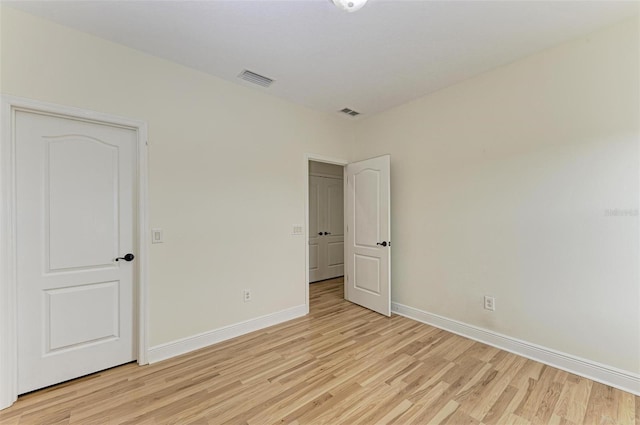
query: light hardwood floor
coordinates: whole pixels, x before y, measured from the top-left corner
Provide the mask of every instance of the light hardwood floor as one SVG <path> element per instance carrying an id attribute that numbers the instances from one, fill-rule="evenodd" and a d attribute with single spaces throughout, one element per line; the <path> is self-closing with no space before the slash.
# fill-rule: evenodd
<path id="1" fill-rule="evenodd" d="M 344 301 L 341 279 L 311 285 L 311 313 L 307 316 L 150 366 L 126 365 L 22 396 L 12 407 L 0 412 L 0 424 L 332 424 L 568 424 L 640 424 L 640 397 L 592 381 L 399 316 L 387 318 Z"/>

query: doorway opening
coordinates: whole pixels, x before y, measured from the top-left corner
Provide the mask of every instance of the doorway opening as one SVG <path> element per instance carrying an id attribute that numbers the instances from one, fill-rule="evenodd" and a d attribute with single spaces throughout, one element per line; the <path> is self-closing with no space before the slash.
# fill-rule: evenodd
<path id="1" fill-rule="evenodd" d="M 313 262 L 319 260 L 315 245 L 312 236 L 319 242 L 321 237 L 325 237 L 324 232 L 333 233 L 331 230 L 320 229 L 320 224 L 317 220 L 317 212 L 311 212 L 311 204 L 313 195 L 312 186 L 317 187 L 318 182 L 317 178 L 327 178 L 329 183 L 319 183 L 328 185 L 330 183 L 334 191 L 333 195 L 335 198 L 335 181 L 329 180 L 339 178 L 342 185 L 342 191 L 344 194 L 344 167 L 348 164 L 347 160 L 312 154 L 306 154 L 304 158 L 305 172 L 305 226 L 306 230 L 305 251 L 305 296 L 307 311 L 309 311 L 309 290 L 311 283 L 321 281 L 316 273 L 310 271 L 318 266 L 318 263 L 311 264 L 312 260 L 310 256 L 314 256 Z M 343 270 L 339 276 L 344 276 L 344 247 L 343 253 L 340 259 L 343 266 Z M 341 214 L 344 218 L 344 199 L 343 197 Z M 336 249 L 334 247 L 333 258 L 335 260 L 335 253 Z M 332 239 L 327 235 L 326 242 Z M 322 231 L 322 235 L 318 234 Z"/>
<path id="2" fill-rule="evenodd" d="M 387 316 L 391 315 L 391 305 L 390 174 L 390 154 L 353 162 L 307 154 L 305 158 L 305 180 L 306 226 L 308 239 L 305 243 L 305 288 L 307 312 L 309 312 L 309 283 L 332 277 L 331 273 L 344 276 L 344 299 Z M 322 195 L 335 205 L 335 211 L 342 211 L 342 221 L 337 212 L 319 212 L 318 200 Z M 330 179 L 339 175 L 339 169 L 343 172 L 342 186 Z M 328 269 L 327 274 L 320 269 L 324 262 Z M 336 208 L 342 199 L 342 208 Z M 339 167 L 327 167 L 332 164 Z"/>
<path id="3" fill-rule="evenodd" d="M 344 182 L 343 178 L 344 170 L 343 166 L 315 161 L 309 161 L 309 201 L 308 248 L 309 280 L 310 284 L 337 278 L 344 277 Z"/>

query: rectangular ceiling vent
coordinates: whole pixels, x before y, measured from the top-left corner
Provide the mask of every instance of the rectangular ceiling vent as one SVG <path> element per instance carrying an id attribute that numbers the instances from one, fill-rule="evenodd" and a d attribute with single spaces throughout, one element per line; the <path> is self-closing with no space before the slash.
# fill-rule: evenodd
<path id="1" fill-rule="evenodd" d="M 269 87 L 274 81 L 273 79 L 263 76 L 248 70 L 244 70 L 243 72 L 239 74 L 239 78 L 240 78 L 251 83 L 259 85 L 263 87 Z"/>
<path id="2" fill-rule="evenodd" d="M 343 108 L 343 109 L 339 111 L 339 112 L 352 116 L 356 116 L 360 114 L 360 113 L 349 108 Z"/>

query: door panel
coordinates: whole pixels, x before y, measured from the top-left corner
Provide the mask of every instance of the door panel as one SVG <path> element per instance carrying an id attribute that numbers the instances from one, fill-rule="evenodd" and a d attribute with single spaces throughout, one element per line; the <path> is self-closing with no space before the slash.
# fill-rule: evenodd
<path id="1" fill-rule="evenodd" d="M 133 307 L 135 262 L 115 261 L 118 256 L 134 251 L 135 187 L 137 133 L 130 129 L 24 111 L 16 111 L 16 151 L 17 231 L 20 239 L 17 245 L 18 305 L 18 392 L 23 393 L 134 360 Z"/>
<path id="2" fill-rule="evenodd" d="M 389 155 L 349 164 L 346 169 L 347 182 L 346 209 L 347 218 L 346 247 L 346 264 L 345 295 L 346 299 L 390 317 L 391 288 L 390 269 L 390 159 Z"/>
<path id="3" fill-rule="evenodd" d="M 356 289 L 366 291 L 374 295 L 379 296 L 381 293 L 380 278 L 380 260 L 379 258 L 356 254 L 354 257 L 354 262 L 353 285 Z"/>
<path id="4" fill-rule="evenodd" d="M 45 354 L 61 349 L 84 344 L 94 343 L 101 340 L 117 338 L 119 334 L 119 323 L 118 304 L 119 282 L 116 281 L 55 289 L 45 290 L 45 327 L 47 331 L 48 349 Z M 86 321 L 86 317 L 92 317 L 91 321 Z"/>
<path id="5" fill-rule="evenodd" d="M 344 237 L 344 212 L 343 179 L 325 178 L 324 182 L 325 186 L 327 207 L 326 216 L 327 218 L 325 226 L 327 232 L 336 237 Z"/>
<path id="6" fill-rule="evenodd" d="M 354 226 L 355 238 L 355 244 L 361 247 L 376 247 L 376 243 L 380 241 L 380 217 L 381 213 L 380 208 L 380 180 L 379 171 L 370 169 L 364 169 L 353 174 L 353 187 L 354 195 L 359 202 L 354 202 L 355 214 Z"/>
<path id="7" fill-rule="evenodd" d="M 333 242 L 328 244 L 328 263 L 327 261 L 329 267 L 336 266 L 342 266 L 344 262 L 344 243 L 341 241 L 337 242 Z"/>
<path id="8" fill-rule="evenodd" d="M 319 267 L 319 250 L 317 242 L 316 244 L 310 244 L 309 249 L 309 261 L 310 273 L 313 277 L 317 279 L 317 277 L 314 273 L 318 273 Z"/>
<path id="9" fill-rule="evenodd" d="M 48 237 L 47 252 L 49 271 L 100 266 L 112 266 L 113 256 L 118 250 L 118 216 L 117 212 L 118 150 L 116 146 L 109 145 L 90 138 L 81 138 L 77 136 L 65 136 L 43 140 L 46 159 L 44 190 L 45 194 L 45 233 Z"/>

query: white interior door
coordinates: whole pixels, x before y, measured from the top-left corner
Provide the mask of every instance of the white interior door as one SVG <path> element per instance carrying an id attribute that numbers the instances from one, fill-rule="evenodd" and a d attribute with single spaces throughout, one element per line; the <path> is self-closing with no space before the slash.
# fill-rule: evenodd
<path id="1" fill-rule="evenodd" d="M 136 186 L 136 130 L 18 110 L 15 117 L 16 147 L 18 333 L 18 392 L 23 393 L 134 360 L 135 354 L 133 327 L 135 261 L 116 261 L 116 257 L 135 252 L 134 237 Z"/>
<path id="2" fill-rule="evenodd" d="M 309 234 L 308 238 L 309 248 L 309 281 L 314 282 L 325 279 L 323 277 L 324 271 L 322 267 L 320 244 L 323 234 L 321 219 L 323 214 L 321 210 L 322 204 L 321 193 L 322 178 L 315 176 L 309 176 Z"/>
<path id="3" fill-rule="evenodd" d="M 344 231 L 343 180 L 338 178 L 315 176 L 311 175 L 309 179 L 309 281 L 314 282 L 344 275 Z"/>
<path id="4" fill-rule="evenodd" d="M 390 258 L 391 252 L 390 229 L 390 155 L 375 158 L 349 164 L 346 168 L 347 187 L 346 202 L 346 261 L 345 295 L 346 299 L 387 316 L 391 314 L 391 279 Z"/>
<path id="5" fill-rule="evenodd" d="M 325 274 L 324 279 L 329 279 L 344 275 L 344 184 L 342 179 L 324 177 L 324 190 L 326 202 L 325 215 L 325 222 L 322 239 L 323 239 L 323 245 L 322 249 L 325 253 Z"/>

